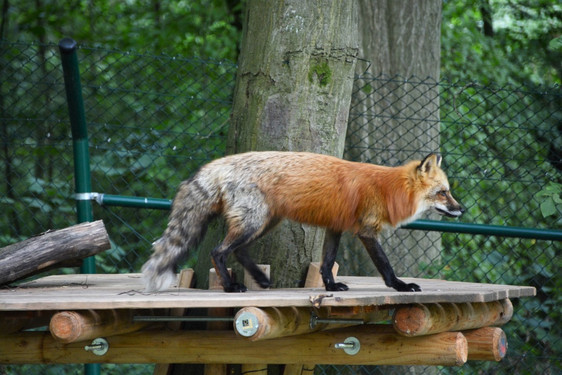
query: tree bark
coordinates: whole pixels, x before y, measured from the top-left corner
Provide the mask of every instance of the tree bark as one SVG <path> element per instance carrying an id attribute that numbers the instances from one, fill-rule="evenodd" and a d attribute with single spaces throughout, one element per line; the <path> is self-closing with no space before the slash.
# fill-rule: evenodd
<path id="1" fill-rule="evenodd" d="M 238 153 L 253 150 L 276 150 L 309 151 L 342 157 L 343 153 L 357 51 L 356 2 L 338 1 L 302 1 L 293 0 L 284 2 L 266 1 L 249 1 L 247 6 L 227 149 L 228 153 Z M 273 287 L 295 287 L 302 284 L 309 262 L 320 260 L 324 238 L 323 230 L 300 224 L 284 222 L 250 248 L 250 253 L 259 263 L 270 264 Z M 203 244 L 197 274 L 202 274 L 210 265 L 208 253 L 223 238 L 213 229 Z"/>

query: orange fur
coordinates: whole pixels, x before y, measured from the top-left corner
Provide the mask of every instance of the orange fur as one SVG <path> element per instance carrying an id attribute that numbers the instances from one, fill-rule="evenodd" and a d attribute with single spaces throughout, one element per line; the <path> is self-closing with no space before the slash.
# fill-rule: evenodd
<path id="1" fill-rule="evenodd" d="M 329 228 L 338 231 L 350 230 L 356 233 L 362 226 L 369 225 L 375 227 L 377 231 L 385 224 L 395 226 L 413 216 L 417 209 L 418 191 L 414 181 L 417 162 L 394 168 L 362 163 L 351 162 L 329 156 L 314 154 L 305 154 L 304 158 L 299 159 L 298 168 L 287 166 L 273 179 L 268 178 L 258 183 L 259 188 L 263 191 L 269 204 L 274 210 L 273 216 L 285 217 L 296 221 Z"/>

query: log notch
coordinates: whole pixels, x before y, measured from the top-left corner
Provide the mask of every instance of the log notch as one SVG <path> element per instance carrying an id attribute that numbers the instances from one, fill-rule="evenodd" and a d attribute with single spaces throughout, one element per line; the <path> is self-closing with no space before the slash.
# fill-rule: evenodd
<path id="1" fill-rule="evenodd" d="M 110 248 L 109 238 L 102 220 L 88 223 L 83 223 L 62 229 L 49 231 L 21 242 L 0 249 L 0 285 L 18 280 L 25 277 L 54 268 L 62 267 L 73 261 L 83 259 L 101 252 Z"/>
<path id="2" fill-rule="evenodd" d="M 82 341 L 100 337 L 116 335 L 137 331 L 147 326 L 147 322 L 133 322 L 133 310 L 87 310 L 83 311 L 65 311 L 56 313 L 51 319 L 49 329 L 54 339 L 62 343 L 69 343 Z"/>
<path id="3" fill-rule="evenodd" d="M 505 299 L 501 301 L 470 303 L 456 303 L 415 304 L 401 307 L 396 309 L 393 320 L 394 327 L 398 333 L 407 336 L 413 336 L 426 335 L 441 332 L 466 330 L 495 325 L 501 325 L 510 320 L 513 314 L 513 307 L 509 299 Z"/>
<path id="4" fill-rule="evenodd" d="M 467 359 L 467 340 L 461 332 L 447 332 L 421 337 L 407 337 L 399 335 L 389 326 L 366 325 L 269 340 L 266 345 L 262 342 L 253 342 L 239 339 L 233 331 L 160 331 L 144 330 L 132 333 L 108 337 L 109 350 L 104 356 L 97 356 L 84 350 L 83 343 L 60 344 L 55 341 L 50 334 L 41 332 L 27 332 L 4 336 L 0 336 L 0 364 L 75 363 L 238 363 L 300 364 L 369 365 L 462 365 Z M 337 343 L 345 342 L 350 337 L 356 337 L 360 342 L 360 351 L 352 356 L 333 346 Z"/>

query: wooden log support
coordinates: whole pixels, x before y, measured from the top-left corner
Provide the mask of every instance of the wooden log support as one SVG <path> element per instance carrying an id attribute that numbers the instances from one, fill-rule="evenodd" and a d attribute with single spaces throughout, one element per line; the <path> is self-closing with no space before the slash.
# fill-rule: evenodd
<path id="1" fill-rule="evenodd" d="M 395 330 L 404 336 L 411 336 L 426 335 L 440 332 L 465 330 L 479 328 L 494 325 L 501 325 L 510 320 L 513 314 L 513 307 L 508 298 L 502 301 L 467 303 L 456 303 L 414 304 L 397 308 L 394 315 L 393 322 Z"/>
<path id="2" fill-rule="evenodd" d="M 21 242 L 10 245 L 0 249 L 0 285 L 18 280 L 25 277 L 50 269 L 64 266 L 70 262 L 91 256 L 110 248 L 109 238 L 102 220 L 93 222 L 83 223 L 62 229 L 49 231 Z"/>
<path id="3" fill-rule="evenodd" d="M 379 322 L 390 319 L 389 310 L 374 306 L 332 307 L 313 309 L 309 307 L 266 307 L 262 308 L 252 307 L 245 307 L 239 310 L 235 316 L 233 325 L 236 333 L 241 337 L 251 341 L 255 341 L 310 333 L 322 330 L 340 328 L 348 326 Z M 318 318 L 319 322 L 315 323 L 316 319 L 314 317 Z M 329 324 L 326 320 L 333 320 Z"/>
<path id="4" fill-rule="evenodd" d="M 86 310 L 82 311 L 65 311 L 54 314 L 49 323 L 49 329 L 54 339 L 62 343 L 69 343 L 90 340 L 94 338 L 116 335 L 137 331 L 147 326 L 147 322 L 133 322 L 133 310 Z"/>
<path id="5" fill-rule="evenodd" d="M 499 361 L 503 359 L 507 352 L 508 345 L 506 336 L 504 332 L 501 328 L 493 327 L 484 327 L 479 329 L 467 331 L 463 331 L 468 343 L 468 360 L 491 361 Z"/>
<path id="6" fill-rule="evenodd" d="M 443 365 L 447 366 L 462 365 L 467 359 L 468 350 L 466 338 L 460 332 L 447 332 L 421 337 L 405 337 L 394 332 L 391 326 L 366 325 L 269 340 L 265 346 L 262 342 L 241 341 L 233 331 L 151 331 L 145 330 L 132 333 L 108 337 L 109 349 L 105 355 L 99 356 L 84 350 L 84 343 L 63 344 L 55 341 L 50 334 L 41 332 L 26 332 L 0 337 L 0 364 L 79 363 L 243 363 L 295 364 L 374 365 Z M 360 350 L 354 355 L 347 354 L 344 350 L 335 348 L 335 344 L 345 342 L 350 337 L 356 337 L 360 343 Z"/>

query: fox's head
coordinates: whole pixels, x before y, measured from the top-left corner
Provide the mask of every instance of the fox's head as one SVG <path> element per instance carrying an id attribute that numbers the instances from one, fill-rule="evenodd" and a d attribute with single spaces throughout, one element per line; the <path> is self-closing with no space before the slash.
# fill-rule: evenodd
<path id="1" fill-rule="evenodd" d="M 449 183 L 446 175 L 440 167 L 442 159 L 440 155 L 434 154 L 428 154 L 419 164 L 416 168 L 416 180 L 420 196 L 418 196 L 419 201 L 418 212 L 422 212 L 426 210 L 431 209 L 442 215 L 453 217 L 459 217 L 464 211 L 461 205 L 451 195 Z"/>

